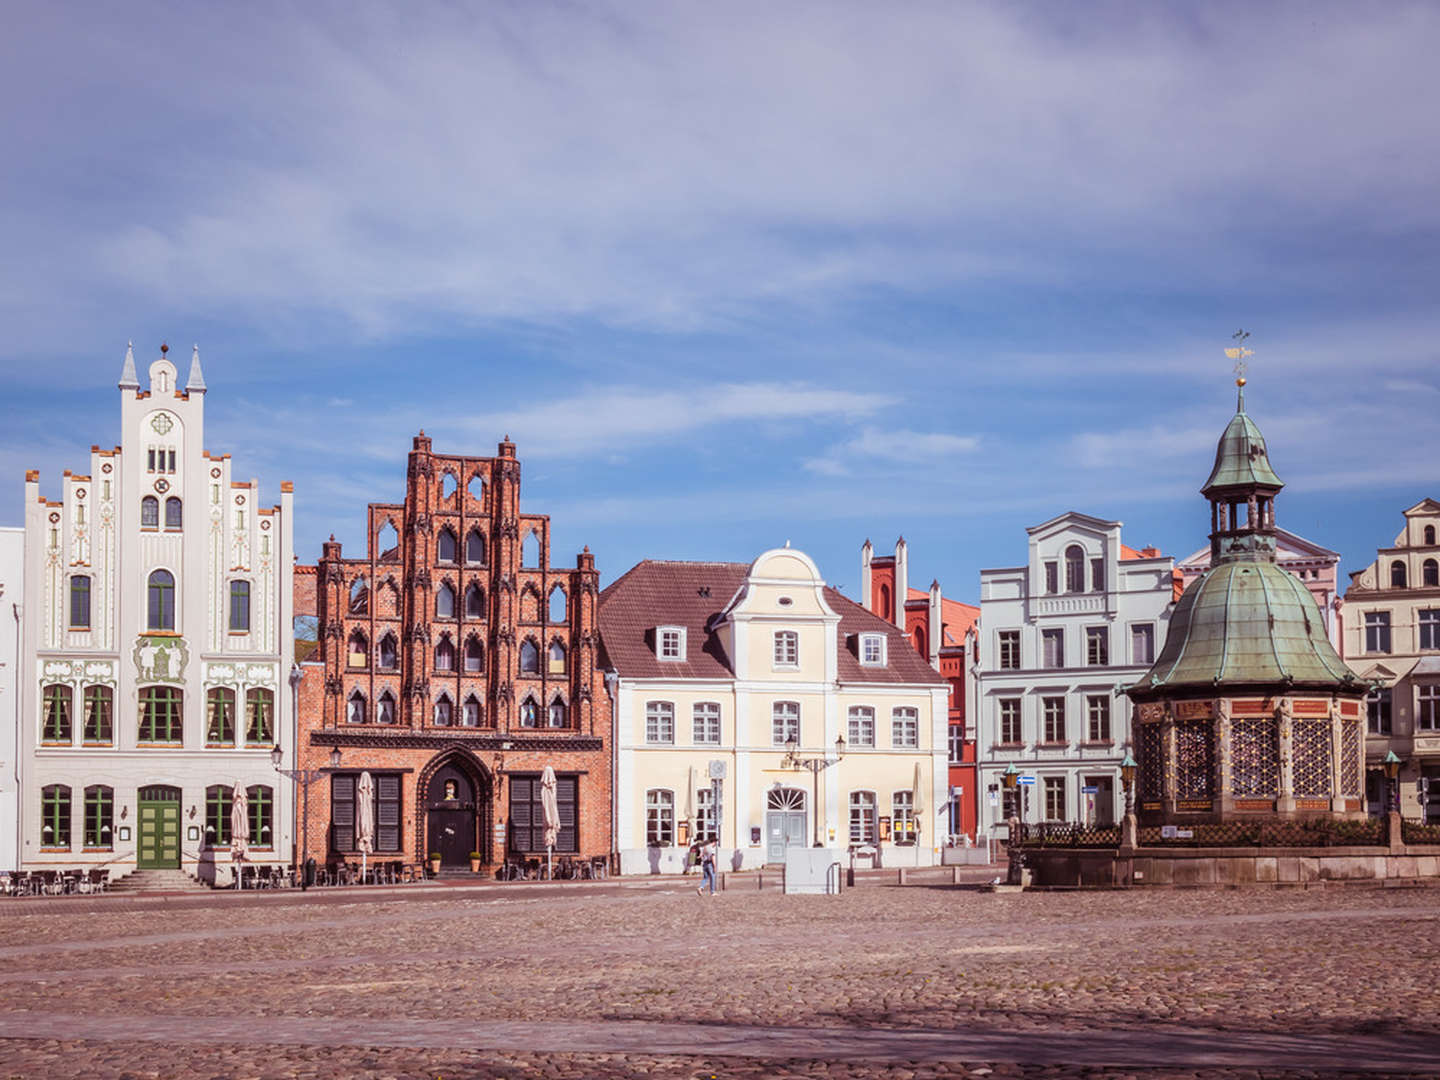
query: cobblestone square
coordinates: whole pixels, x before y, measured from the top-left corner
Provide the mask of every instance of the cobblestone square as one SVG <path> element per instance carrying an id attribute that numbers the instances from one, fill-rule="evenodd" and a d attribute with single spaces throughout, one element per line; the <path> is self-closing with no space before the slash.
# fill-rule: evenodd
<path id="1" fill-rule="evenodd" d="M 0 903 L 0 1077 L 386 1077 L 1139 1076 L 1440 1075 L 1440 1030 L 1433 976 L 1440 949 L 1440 894 L 1430 888 L 988 894 L 949 886 L 868 884 L 837 897 L 785 896 L 740 877 L 716 898 L 698 897 L 689 880 L 363 892 Z"/>

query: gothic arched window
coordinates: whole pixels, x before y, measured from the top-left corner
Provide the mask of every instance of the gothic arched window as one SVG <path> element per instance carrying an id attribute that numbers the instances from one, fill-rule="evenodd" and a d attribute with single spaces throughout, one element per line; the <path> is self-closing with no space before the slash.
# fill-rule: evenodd
<path id="1" fill-rule="evenodd" d="M 456 536 L 452 530 L 446 527 L 437 535 L 436 561 L 443 563 L 453 563 L 457 561 L 457 547 Z"/>

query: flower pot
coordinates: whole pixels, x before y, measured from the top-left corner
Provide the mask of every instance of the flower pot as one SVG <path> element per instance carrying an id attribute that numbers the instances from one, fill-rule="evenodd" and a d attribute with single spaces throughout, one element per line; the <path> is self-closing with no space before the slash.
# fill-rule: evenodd
<path id="1" fill-rule="evenodd" d="M 441 868 L 441 858 L 436 856 L 429 859 L 431 872 L 433 876 L 438 876 Z"/>
<path id="2" fill-rule="evenodd" d="M 470 865 L 472 873 L 479 873 L 481 865 L 481 860 L 478 858 L 470 858 Z"/>

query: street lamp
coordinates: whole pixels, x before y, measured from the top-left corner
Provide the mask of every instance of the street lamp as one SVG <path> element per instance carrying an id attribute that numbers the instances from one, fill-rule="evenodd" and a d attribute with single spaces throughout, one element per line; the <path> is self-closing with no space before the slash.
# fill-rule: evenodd
<path id="1" fill-rule="evenodd" d="M 813 789 L 814 847 L 821 847 L 818 790 L 818 776 L 824 769 L 844 758 L 845 740 L 843 735 L 837 737 L 835 745 L 835 756 L 831 758 L 827 756 L 808 758 L 798 757 L 799 745 L 798 738 L 792 735 L 785 743 L 786 753 L 781 763 L 782 768 L 795 769 L 808 769 L 812 774 Z"/>
<path id="2" fill-rule="evenodd" d="M 1390 810 L 1398 813 L 1400 808 L 1398 777 L 1402 762 L 1396 755 L 1393 750 L 1389 750 L 1382 762 L 1390 793 Z"/>
<path id="3" fill-rule="evenodd" d="M 342 753 L 338 747 L 333 747 L 329 755 L 329 769 L 304 769 L 288 770 L 281 767 L 284 757 L 283 749 L 278 742 L 272 748 L 270 755 L 273 766 L 277 773 L 292 780 L 296 784 L 302 803 L 302 857 L 300 869 L 300 877 L 302 892 L 308 888 L 307 872 L 308 862 L 308 787 L 328 772 L 339 768 Z"/>
<path id="4" fill-rule="evenodd" d="M 1138 765 L 1131 755 L 1127 752 L 1120 766 L 1122 785 L 1125 798 L 1125 812 L 1127 816 L 1133 812 L 1133 789 Z"/>

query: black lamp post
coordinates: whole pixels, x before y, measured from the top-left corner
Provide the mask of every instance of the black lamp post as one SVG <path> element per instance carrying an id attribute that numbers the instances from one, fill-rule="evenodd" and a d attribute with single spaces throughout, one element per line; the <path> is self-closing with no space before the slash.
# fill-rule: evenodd
<path id="1" fill-rule="evenodd" d="M 797 738 L 793 736 L 785 742 L 786 753 L 781 763 L 782 767 L 792 769 L 807 769 L 812 773 L 813 789 L 814 847 L 821 847 L 818 790 L 818 775 L 825 769 L 843 759 L 845 748 L 845 741 L 842 735 L 837 738 L 835 745 L 835 754 L 833 758 L 827 756 L 808 758 L 802 758 L 798 756 L 799 743 Z"/>
<path id="2" fill-rule="evenodd" d="M 302 801 L 302 857 L 300 869 L 300 877 L 302 892 L 308 888 L 306 873 L 308 865 L 308 787 L 329 772 L 339 768 L 342 753 L 338 747 L 332 748 L 329 757 L 329 769 L 288 770 L 280 767 L 285 755 L 278 741 L 273 747 L 270 754 L 273 767 L 279 774 L 292 780 Z"/>
<path id="3" fill-rule="evenodd" d="M 1125 801 L 1125 815 L 1130 815 L 1133 811 L 1133 790 L 1138 764 L 1128 752 L 1121 763 L 1120 768 Z"/>
<path id="4" fill-rule="evenodd" d="M 1389 809 L 1394 812 L 1399 813 L 1400 807 L 1398 777 L 1402 762 L 1392 750 L 1387 752 L 1386 756 L 1383 760 L 1383 766 L 1389 792 Z"/>

